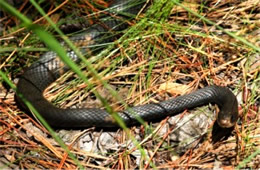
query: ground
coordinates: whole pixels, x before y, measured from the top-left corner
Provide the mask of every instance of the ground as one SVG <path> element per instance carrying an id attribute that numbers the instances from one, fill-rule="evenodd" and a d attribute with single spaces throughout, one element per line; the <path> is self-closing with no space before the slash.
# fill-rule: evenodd
<path id="1" fill-rule="evenodd" d="M 119 39 L 111 44 L 101 53 L 87 57 L 102 80 L 98 80 L 89 73 L 89 69 L 83 63 L 79 66 L 96 91 L 108 101 L 114 109 L 122 110 L 124 107 L 102 82 L 106 81 L 129 106 L 156 102 L 187 93 L 206 86 L 214 84 L 229 87 L 238 98 L 240 118 L 234 128 L 230 130 L 226 137 L 216 138 L 221 133 L 213 122 L 217 108 L 213 105 L 186 111 L 174 118 L 169 118 L 132 127 L 128 130 L 116 129 L 109 130 L 93 128 L 74 130 L 55 130 L 70 151 L 68 153 L 60 141 L 36 121 L 27 115 L 28 111 L 22 111 L 15 101 L 14 92 L 5 76 L 15 84 L 25 68 L 38 59 L 40 55 L 49 50 L 34 33 L 25 29 L 18 18 L 1 11 L 0 48 L 1 73 L 0 98 L 1 133 L 0 168 L 74 168 L 78 167 L 95 168 L 131 169 L 136 168 L 144 169 L 151 168 L 187 168 L 192 169 L 211 168 L 247 168 L 258 169 L 260 164 L 259 87 L 260 57 L 259 53 L 260 39 L 260 5 L 260 1 L 253 0 L 237 1 L 200 1 L 164 2 L 154 0 L 146 4 L 138 16 L 129 23 L 130 27 L 120 34 Z M 55 23 L 66 32 L 91 25 L 96 22 L 96 18 L 101 17 L 99 12 L 110 5 L 103 1 L 95 1 L 91 3 L 78 1 L 72 2 L 65 1 L 61 4 L 49 2 L 41 5 Z M 73 107 L 102 107 L 102 103 L 94 96 L 89 86 L 74 73 L 68 72 L 46 90 L 45 97 L 62 108 Z M 23 14 L 30 18 L 49 32 L 60 38 L 48 22 L 44 20 L 34 7 L 26 1 L 15 7 Z M 91 17 L 84 17 L 94 13 Z"/>

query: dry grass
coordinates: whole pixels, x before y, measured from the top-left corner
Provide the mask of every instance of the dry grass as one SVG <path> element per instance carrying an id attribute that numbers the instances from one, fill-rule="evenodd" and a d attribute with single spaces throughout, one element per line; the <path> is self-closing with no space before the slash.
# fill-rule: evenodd
<path id="1" fill-rule="evenodd" d="M 236 37 L 232 37 L 216 27 L 191 14 L 178 5 L 172 9 L 168 20 L 163 23 L 147 18 L 148 22 L 144 25 L 137 24 L 133 34 L 129 33 L 117 42 L 114 48 L 118 50 L 114 53 L 108 51 L 105 57 L 92 63 L 94 67 L 99 73 L 119 94 L 130 105 L 143 104 L 162 100 L 200 88 L 209 84 L 215 84 L 230 87 L 236 94 L 239 100 L 240 120 L 229 138 L 212 143 L 211 132 L 201 138 L 200 143 L 195 147 L 190 148 L 180 155 L 176 154 L 171 142 L 170 134 L 176 127 L 170 124 L 164 133 L 160 135 L 167 123 L 168 117 L 150 129 L 143 126 L 132 127 L 130 133 L 135 136 L 143 150 L 139 151 L 137 146 L 132 146 L 132 142 L 126 132 L 118 130 L 113 134 L 113 138 L 120 144 L 116 149 L 112 148 L 89 152 L 83 151 L 79 146 L 79 142 L 82 137 L 89 135 L 101 146 L 102 130 L 89 129 L 75 132 L 66 143 L 81 165 L 87 168 L 93 168 L 104 169 L 108 168 L 119 169 L 131 169 L 136 168 L 145 169 L 153 167 L 160 168 L 198 169 L 205 168 L 229 168 L 240 167 L 258 169 L 260 164 L 260 132 L 259 85 L 260 57 L 258 51 L 243 43 Z M 14 98 L 14 92 L 3 83 L 0 87 L 0 144 L 0 168 L 62 168 L 74 169 L 79 166 L 68 155 L 50 136 L 49 132 L 17 108 Z M 185 1 L 181 4 L 212 21 L 226 31 L 234 32 L 236 36 L 242 37 L 259 49 L 260 43 L 260 1 L 251 0 L 239 1 L 216 1 L 212 0 L 204 3 L 199 1 Z M 1 70 L 6 72 L 10 78 L 16 77 L 25 65 L 29 65 L 39 54 L 34 52 L 35 37 L 22 29 L 11 31 L 18 23 L 17 19 L 7 15 L 1 18 L 4 22 L 4 35 L 0 40 L 0 44 L 6 52 L 0 51 Z M 51 86 L 45 96 L 50 100 L 63 107 L 80 106 L 97 106 L 102 104 L 93 97 L 92 93 L 82 81 L 77 79 L 67 82 L 75 75 L 69 72 Z M 58 20 L 63 17 L 61 11 L 65 12 L 74 9 L 86 9 L 79 12 L 79 15 L 84 15 L 92 11 L 98 11 L 92 5 L 81 3 L 70 3 L 66 1 L 58 7 L 49 4 L 49 14 L 52 19 Z M 86 70 L 86 74 L 96 90 L 110 102 L 112 107 L 119 110 L 123 109 L 119 102 L 105 89 L 100 82 L 91 78 Z M 14 48 L 7 48 L 16 46 L 18 39 L 20 49 L 27 47 L 32 50 L 28 52 Z M 42 19 L 34 21 L 43 25 L 49 25 Z M 30 9 L 21 7 L 21 12 L 26 14 Z M 177 83 L 179 91 L 169 88 L 171 86 L 175 87 Z M 142 14 L 138 20 L 142 23 Z M 212 124 L 208 127 L 211 131 Z M 164 88 L 166 83 L 168 88 Z"/>

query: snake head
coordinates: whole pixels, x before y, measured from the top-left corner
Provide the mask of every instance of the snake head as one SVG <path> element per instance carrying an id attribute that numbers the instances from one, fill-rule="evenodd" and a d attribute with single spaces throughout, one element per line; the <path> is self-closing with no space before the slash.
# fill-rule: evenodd
<path id="1" fill-rule="evenodd" d="M 236 123 L 238 119 L 238 104 L 236 98 L 233 98 L 235 99 L 231 102 L 228 102 L 224 104 L 222 108 L 220 108 L 220 112 L 219 110 L 217 121 L 220 127 L 224 128 L 228 128 L 233 127 Z"/>
<path id="2" fill-rule="evenodd" d="M 238 118 L 238 114 L 234 113 L 219 113 L 219 115 L 217 121 L 220 127 L 221 126 L 223 128 L 229 128 L 234 126 Z"/>

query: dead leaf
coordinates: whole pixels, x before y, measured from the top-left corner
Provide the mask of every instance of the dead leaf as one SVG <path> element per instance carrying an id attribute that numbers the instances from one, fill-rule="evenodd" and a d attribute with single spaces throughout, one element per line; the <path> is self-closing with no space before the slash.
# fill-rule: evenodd
<path id="1" fill-rule="evenodd" d="M 176 96 L 176 94 L 181 95 L 185 94 L 191 90 L 191 87 L 187 85 L 183 84 L 176 83 L 170 82 L 166 82 L 162 84 L 161 84 L 159 88 L 159 92 L 167 92 L 171 94 L 175 94 Z"/>

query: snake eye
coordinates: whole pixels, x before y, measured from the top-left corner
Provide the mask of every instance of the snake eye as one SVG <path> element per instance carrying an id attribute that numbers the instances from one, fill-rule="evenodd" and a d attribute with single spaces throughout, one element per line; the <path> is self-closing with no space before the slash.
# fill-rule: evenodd
<path id="1" fill-rule="evenodd" d="M 230 120 L 231 118 L 231 122 L 236 122 L 237 120 L 237 116 L 236 116 L 233 114 L 232 113 Z"/>
<path id="2" fill-rule="evenodd" d="M 232 114 L 230 119 L 232 123 L 233 121 L 234 123 L 234 116 Z"/>

